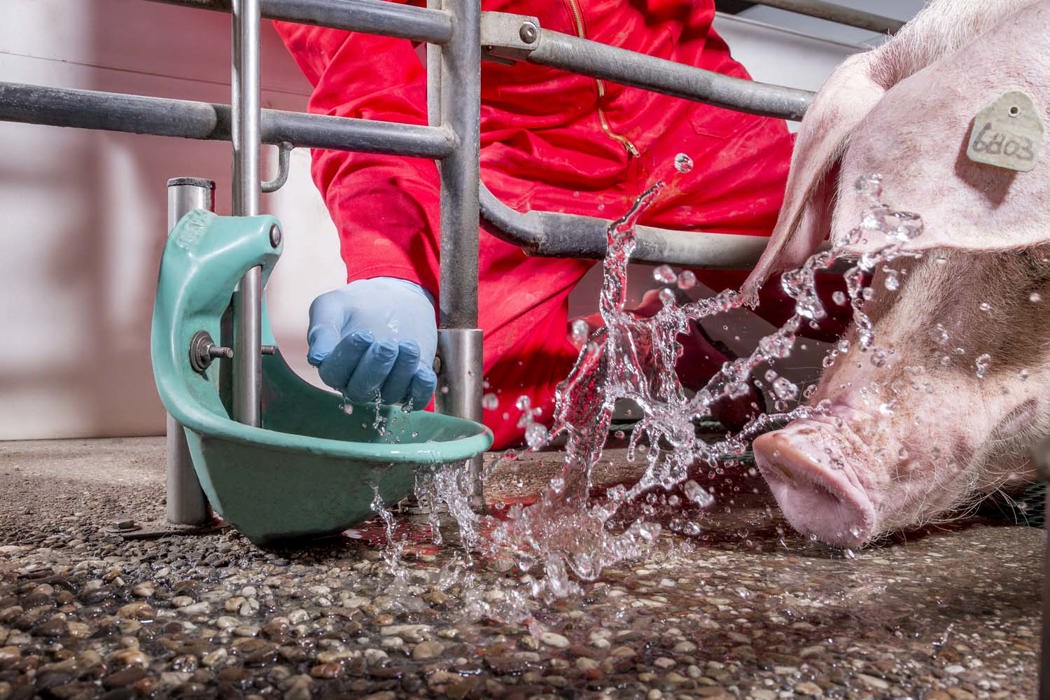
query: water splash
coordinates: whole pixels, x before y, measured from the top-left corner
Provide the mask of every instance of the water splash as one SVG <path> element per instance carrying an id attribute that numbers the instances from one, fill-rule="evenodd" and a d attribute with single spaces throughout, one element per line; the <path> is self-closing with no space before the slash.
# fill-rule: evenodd
<path id="1" fill-rule="evenodd" d="M 889 242 L 882 250 L 866 252 L 846 274 L 848 294 L 832 299 L 836 304 L 852 306 L 860 350 L 872 349 L 872 323 L 862 309 L 873 293 L 870 286 L 875 270 L 882 272 L 883 285 L 891 292 L 899 288 L 898 273 L 884 266 L 896 257 L 917 255 L 901 248 L 922 231 L 922 222 L 916 215 L 894 210 L 881 201 L 881 178 L 861 178 L 856 188 L 870 206 L 860 226 L 834 248 L 814 255 L 799 269 L 783 276 L 783 289 L 796 303 L 795 313 L 782 326 L 760 340 L 753 354 L 726 362 L 705 386 L 690 394 L 681 385 L 674 367 L 681 351 L 677 338 L 689 331 L 691 325 L 743 306 L 747 301 L 735 290 L 679 305 L 668 287 L 664 305 L 652 317 L 640 318 L 626 309 L 628 263 L 635 247 L 635 225 L 647 207 L 660 196 L 660 183 L 642 194 L 629 212 L 607 229 L 607 252 L 598 309 L 604 326 L 592 332 L 590 326 L 572 327 L 572 341 L 581 349 L 573 369 L 558 389 L 551 430 L 542 425 L 527 395 L 516 402 L 529 451 L 539 450 L 556 438 L 565 440 L 563 469 L 531 506 L 513 505 L 498 516 L 478 516 L 469 507 L 469 498 L 450 494 L 466 493 L 465 470 L 438 472 L 416 490 L 420 502 L 442 505 L 458 525 L 464 546 L 490 560 L 508 562 L 523 575 L 529 595 L 539 602 L 579 592 L 579 581 L 594 580 L 607 566 L 647 554 L 661 533 L 661 526 L 641 516 L 626 523 L 623 506 L 654 490 L 681 487 L 684 497 L 701 508 L 710 508 L 715 498 L 691 478 L 690 470 L 741 457 L 755 436 L 790 420 L 829 414 L 829 404 L 799 405 L 800 387 L 770 369 L 766 375 L 778 412 L 760 415 L 739 431 L 710 442 L 698 438 L 696 426 L 720 400 L 749 396 L 754 373 L 792 354 L 801 323 L 822 321 L 827 314 L 815 289 L 816 275 L 837 263 L 845 247 L 879 233 Z M 633 487 L 616 486 L 597 497 L 592 493 L 591 469 L 601 458 L 617 401 L 630 400 L 642 411 L 629 436 L 628 459 L 644 459 L 645 473 Z M 696 279 L 662 264 L 652 272 L 656 281 L 688 290 Z M 822 361 L 826 367 L 851 349 L 851 342 L 843 337 Z M 886 361 L 886 352 L 874 348 L 871 360 L 876 365 Z M 524 613 L 525 608 L 501 609 L 504 620 Z M 519 453 L 509 452 L 501 459 L 514 462 Z M 440 542 L 440 528 L 436 519 L 431 526 Z"/>

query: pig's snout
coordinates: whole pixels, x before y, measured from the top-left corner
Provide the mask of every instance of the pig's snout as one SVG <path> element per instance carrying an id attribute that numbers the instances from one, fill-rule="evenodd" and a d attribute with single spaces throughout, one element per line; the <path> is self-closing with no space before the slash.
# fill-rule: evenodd
<path id="1" fill-rule="evenodd" d="M 820 426 L 810 426 L 803 421 L 755 439 L 753 446 L 756 462 L 789 524 L 801 533 L 812 535 L 828 544 L 846 547 L 860 547 L 878 533 L 876 510 L 865 489 L 857 480 L 856 475 L 837 440 Z"/>

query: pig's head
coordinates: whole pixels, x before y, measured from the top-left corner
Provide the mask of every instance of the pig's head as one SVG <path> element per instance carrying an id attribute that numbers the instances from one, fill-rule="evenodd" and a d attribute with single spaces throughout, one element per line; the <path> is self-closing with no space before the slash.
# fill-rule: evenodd
<path id="1" fill-rule="evenodd" d="M 887 266 L 901 287 L 893 293 L 886 289 L 887 272 L 876 273 L 872 288 L 880 290 L 865 308 L 873 322 L 874 343 L 863 349 L 854 329 L 850 346 L 823 375 L 810 401 L 819 414 L 758 438 L 754 444 L 756 460 L 790 524 L 798 530 L 839 546 L 859 546 L 883 533 L 930 520 L 976 493 L 987 493 L 1006 484 L 1031 477 L 1030 447 L 1035 439 L 1050 432 L 1050 404 L 1044 390 L 1050 379 L 1047 354 L 1050 329 L 1043 321 L 1050 298 L 1050 248 L 1042 247 L 1013 253 L 929 252 L 921 260 L 895 261 Z"/>
<path id="2" fill-rule="evenodd" d="M 866 349 L 852 331 L 850 348 L 826 371 L 810 401 L 822 414 L 760 437 L 754 443 L 755 458 L 791 526 L 831 544 L 858 547 L 886 532 L 931 520 L 975 494 L 1032 477 L 1030 449 L 1038 438 L 1050 432 L 1050 405 L 1044 391 L 1050 379 L 1049 336 L 1045 311 L 1050 301 L 1050 146 L 1039 151 L 1034 168 L 1024 173 L 975 162 L 965 155 L 976 113 L 1011 89 L 1025 92 L 1044 121 L 1049 123 L 1050 32 L 1032 30 L 1050 25 L 1050 3 L 1040 3 L 1008 19 L 974 43 L 944 57 L 890 88 L 854 126 L 830 157 L 794 173 L 775 237 L 744 291 L 752 291 L 769 274 L 796 265 L 825 240 L 850 240 L 847 254 L 860 255 L 885 246 L 893 236 L 875 228 L 855 232 L 873 204 L 854 192 L 854 183 L 875 172 L 882 175 L 883 199 L 899 210 L 915 212 L 923 219 L 925 232 L 899 247 L 923 255 L 877 266 L 872 284 L 873 298 L 862 307 L 873 323 L 874 342 Z M 826 108 L 818 111 L 798 142 L 800 147 L 819 140 L 823 122 L 836 116 Z"/>

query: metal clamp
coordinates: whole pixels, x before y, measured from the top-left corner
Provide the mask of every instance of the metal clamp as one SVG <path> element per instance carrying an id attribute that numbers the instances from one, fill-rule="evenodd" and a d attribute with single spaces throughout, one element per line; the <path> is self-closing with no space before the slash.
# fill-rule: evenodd
<path id="1" fill-rule="evenodd" d="M 480 25 L 481 43 L 485 57 L 501 62 L 524 60 L 538 47 L 541 35 L 541 30 L 538 18 L 530 16 L 498 12 L 482 12 Z"/>

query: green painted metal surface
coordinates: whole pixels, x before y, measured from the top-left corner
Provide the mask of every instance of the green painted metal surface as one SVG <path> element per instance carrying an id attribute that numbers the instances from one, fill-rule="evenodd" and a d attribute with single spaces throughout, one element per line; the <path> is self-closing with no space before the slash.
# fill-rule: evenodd
<path id="1" fill-rule="evenodd" d="M 263 358 L 262 427 L 247 426 L 230 419 L 228 409 L 229 360 L 218 360 L 199 372 L 190 363 L 190 340 L 201 330 L 220 343 L 223 321 L 237 283 L 247 269 L 262 265 L 264 285 L 282 249 L 271 245 L 269 231 L 278 222 L 272 216 L 220 217 L 200 209 L 187 214 L 171 232 L 162 259 L 152 326 L 151 349 L 155 380 L 166 410 L 185 427 L 194 467 L 204 491 L 216 512 L 256 543 L 335 533 L 369 517 L 376 488 L 385 503 L 392 504 L 412 492 L 416 470 L 463 461 L 488 449 L 493 437 L 485 427 L 469 420 L 419 411 L 407 413 L 396 407 L 355 406 L 350 414 L 342 410 L 342 397 L 317 388 L 298 378 L 278 353 Z M 275 344 L 264 305 L 262 343 Z"/>

